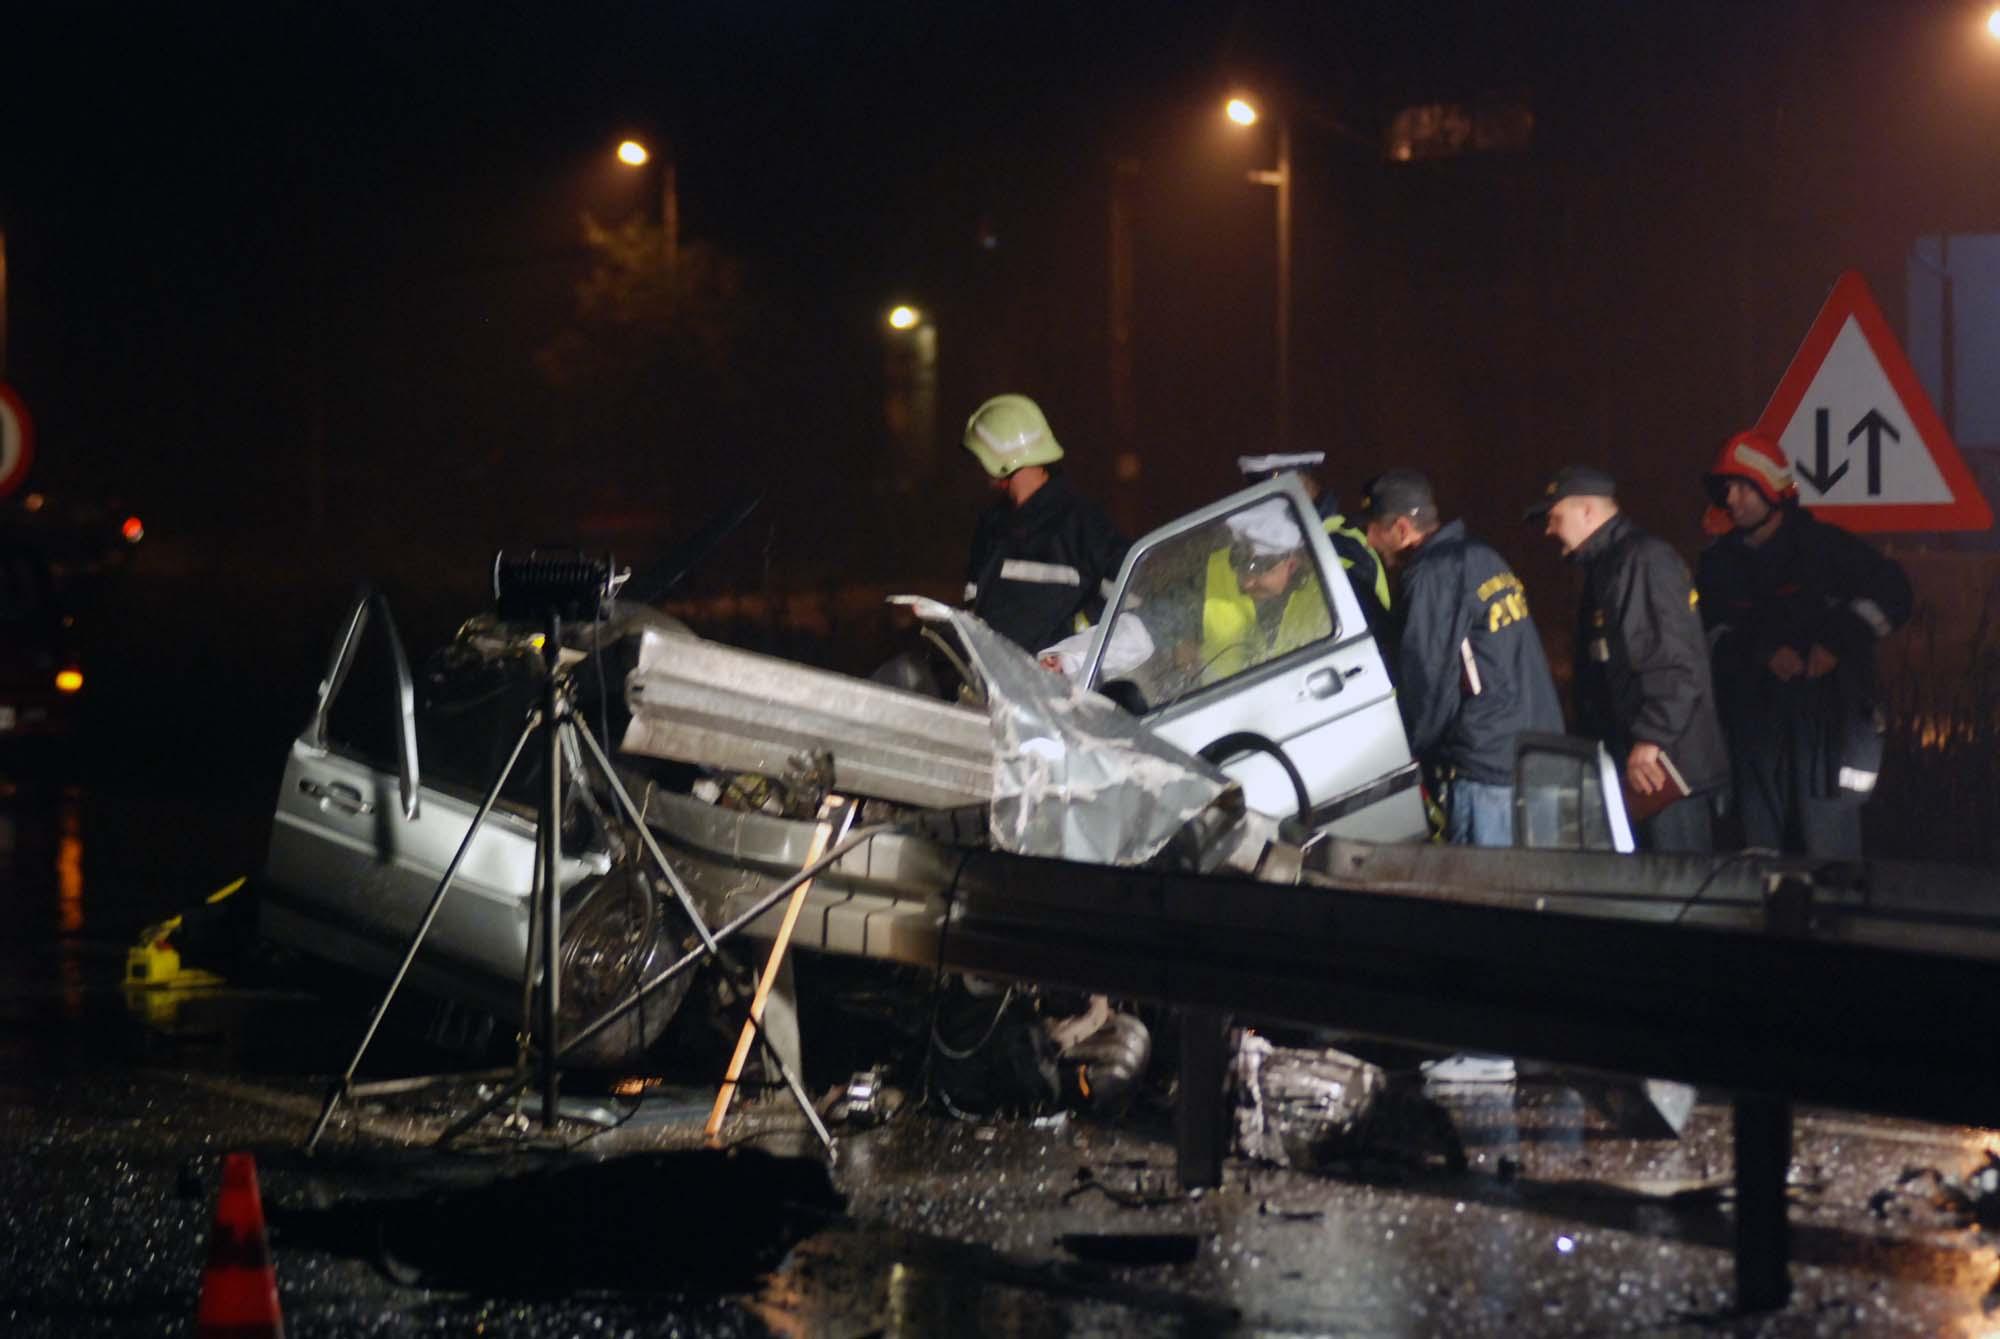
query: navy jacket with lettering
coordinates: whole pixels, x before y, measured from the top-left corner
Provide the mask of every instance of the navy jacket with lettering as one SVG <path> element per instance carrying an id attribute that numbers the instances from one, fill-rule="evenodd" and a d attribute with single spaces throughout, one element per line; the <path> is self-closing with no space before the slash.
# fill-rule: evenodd
<path id="1" fill-rule="evenodd" d="M 1604 522 L 1571 556 L 1586 572 L 1576 637 L 1572 694 L 1580 733 L 1603 740 L 1621 767 L 1635 741 L 1658 744 L 1695 793 L 1713 789 L 1728 781 L 1729 767 L 1711 677 L 1707 644 L 1686 564 L 1669 544 L 1645 532 L 1621 513 Z"/>
<path id="2" fill-rule="evenodd" d="M 968 568 L 966 597 L 974 613 L 996 631 L 1034 654 L 1078 630 L 1075 619 L 1081 613 L 1087 622 L 1096 621 L 1129 546 L 1101 510 L 1073 488 L 1062 474 L 1054 474 L 1019 507 L 1003 501 L 982 514 L 975 532 Z"/>
<path id="3" fill-rule="evenodd" d="M 1395 656 L 1397 697 L 1413 754 L 1433 771 L 1448 769 L 1477 782 L 1511 785 L 1514 779 L 1515 738 L 1523 732 L 1562 733 L 1562 711 L 1539 634 L 1529 614 L 1523 587 L 1496 550 L 1468 536 L 1461 520 L 1441 526 L 1414 551 L 1403 572 L 1395 612 L 1400 633 Z M 1466 670 L 1465 648 L 1470 650 L 1472 671 Z"/>

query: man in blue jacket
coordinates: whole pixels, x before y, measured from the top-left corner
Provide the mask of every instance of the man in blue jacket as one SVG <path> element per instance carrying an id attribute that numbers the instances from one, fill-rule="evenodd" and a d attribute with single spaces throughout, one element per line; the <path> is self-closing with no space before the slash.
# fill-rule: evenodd
<path id="1" fill-rule="evenodd" d="M 1461 520 L 1441 525 L 1431 482 L 1416 470 L 1392 469 L 1370 481 L 1360 507 L 1368 542 L 1399 575 L 1393 675 L 1410 747 L 1433 784 L 1443 786 L 1449 841 L 1480 846 L 1512 846 L 1516 738 L 1524 732 L 1562 733 L 1560 701 L 1520 582 L 1497 552 L 1468 534 Z"/>

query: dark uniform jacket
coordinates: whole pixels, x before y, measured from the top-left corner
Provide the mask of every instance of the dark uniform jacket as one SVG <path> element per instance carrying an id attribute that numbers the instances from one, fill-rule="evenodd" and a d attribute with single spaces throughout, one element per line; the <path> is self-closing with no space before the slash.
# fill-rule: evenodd
<path id="1" fill-rule="evenodd" d="M 1074 489 L 1061 474 L 1054 474 L 1019 507 L 1005 501 L 982 514 L 974 537 L 968 570 L 966 597 L 974 613 L 996 631 L 1034 654 L 1078 630 L 1078 614 L 1088 623 L 1096 621 L 1128 547 L 1103 512 Z"/>
<path id="2" fill-rule="evenodd" d="M 1606 521 L 1571 556 L 1586 572 L 1576 636 L 1573 694 L 1579 732 L 1603 740 L 1621 766 L 1635 741 L 1658 744 L 1694 792 L 1715 789 L 1728 779 L 1728 761 L 1711 680 L 1707 644 L 1687 567 L 1672 547 L 1619 514 Z"/>
<path id="3" fill-rule="evenodd" d="M 1701 614 L 1711 642 L 1713 678 L 1732 751 L 1772 748 L 1793 723 L 1807 722 L 1812 756 L 1798 759 L 1810 794 L 1824 799 L 1871 788 L 1881 753 L 1875 644 L 1909 619 L 1914 598 L 1903 568 L 1850 533 L 1788 503 L 1782 524 L 1762 546 L 1749 545 L 1740 531 L 1724 536 L 1702 552 L 1696 569 Z M 1817 679 L 1779 680 L 1767 667 L 1774 653 L 1788 645 L 1804 660 L 1816 643 L 1839 658 L 1835 672 Z M 1864 779 L 1861 784 L 1842 786 L 1843 769 Z"/>
<path id="4" fill-rule="evenodd" d="M 1475 781 L 1506 786 L 1514 782 L 1515 738 L 1523 732 L 1562 733 L 1562 712 L 1538 631 L 1531 620 L 1522 585 L 1495 550 L 1468 536 L 1461 520 L 1441 526 L 1415 550 L 1404 572 L 1396 603 L 1398 636 L 1395 662 L 1398 699 L 1412 751 L 1432 771 L 1451 771 Z"/>

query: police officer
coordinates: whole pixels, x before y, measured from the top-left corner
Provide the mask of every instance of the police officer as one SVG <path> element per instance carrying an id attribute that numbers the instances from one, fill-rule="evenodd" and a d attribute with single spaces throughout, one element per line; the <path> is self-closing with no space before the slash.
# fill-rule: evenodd
<path id="1" fill-rule="evenodd" d="M 1207 569 L 1203 612 L 1202 683 L 1216 682 L 1332 634 L 1328 603 L 1305 550 L 1306 536 L 1285 499 L 1273 497 L 1229 516 L 1225 523 L 1231 539 L 1229 548 L 1211 557 Z"/>
<path id="2" fill-rule="evenodd" d="M 1731 758 L 1735 797 L 1747 845 L 1820 856 L 1860 858 L 1860 808 L 1875 788 L 1882 754 L 1882 726 L 1875 660 L 1876 644 L 1909 619 L 1912 591 L 1902 567 L 1838 526 L 1822 522 L 1799 505 L 1796 484 L 1783 452 L 1769 436 L 1751 430 L 1730 438 L 1703 481 L 1713 505 L 1710 528 L 1726 532 L 1701 554 L 1696 572 L 1701 614 L 1711 641 L 1714 679 Z"/>
<path id="3" fill-rule="evenodd" d="M 972 543 L 965 596 L 974 613 L 999 633 L 1035 654 L 1097 619 L 1129 546 L 1104 514 L 1051 468 L 1064 455 L 1038 405 L 1025 395 L 1003 393 L 981 404 L 967 422 L 962 444 L 977 459 L 1002 499 L 981 516 Z"/>
<path id="4" fill-rule="evenodd" d="M 1288 471 L 1295 471 L 1316 509 L 1322 525 L 1341 564 L 1371 631 L 1380 636 L 1387 626 L 1392 599 L 1387 570 L 1368 543 L 1363 529 L 1351 523 L 1340 511 L 1337 495 L 1323 488 L 1314 471 L 1325 462 L 1324 451 L 1237 457 L 1238 467 L 1249 483 L 1259 483 Z"/>
<path id="5" fill-rule="evenodd" d="M 1495 550 L 1468 535 L 1462 520 L 1441 525 L 1430 481 L 1417 470 L 1391 469 L 1370 482 L 1360 504 L 1368 542 L 1400 576 L 1396 620 L 1399 636 L 1393 666 L 1399 704 L 1412 750 L 1434 782 L 1444 781 L 1448 839 L 1461 844 L 1503 846 L 1512 845 L 1515 740 L 1523 732 L 1561 733 L 1563 716 L 1539 635 L 1531 619 L 1522 585 Z"/>
<path id="6" fill-rule="evenodd" d="M 1613 478 L 1603 470 L 1575 464 L 1557 472 L 1523 519 L 1544 521 L 1545 533 L 1559 542 L 1564 557 L 1584 568 L 1585 578 L 1576 631 L 1572 699 L 1579 733 L 1602 740 L 1622 764 L 1627 788 L 1644 807 L 1661 806 L 1637 824 L 1640 844 L 1650 851 L 1710 852 L 1713 848 L 1712 798 L 1728 781 L 1728 762 L 1712 688 L 1706 643 L 1687 567 L 1671 546 L 1640 529 L 1618 508 Z"/>

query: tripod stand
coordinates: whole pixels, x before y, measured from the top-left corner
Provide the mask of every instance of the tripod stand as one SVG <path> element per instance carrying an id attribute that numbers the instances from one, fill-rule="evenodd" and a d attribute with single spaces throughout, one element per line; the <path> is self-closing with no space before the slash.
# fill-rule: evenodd
<path id="1" fill-rule="evenodd" d="M 486 793 L 467 832 L 448 865 L 346 1070 L 330 1089 L 304 1148 L 313 1151 L 341 1098 L 408 1090 L 422 1081 L 401 1080 L 356 1085 L 354 1076 L 416 957 L 469 850 L 531 740 L 540 734 L 547 768 L 547 789 L 536 823 L 536 875 L 530 901 L 530 929 L 524 969 L 524 995 L 532 990 L 539 957 L 541 988 L 538 1014 L 542 1128 L 554 1129 L 558 1118 L 560 1058 L 561 944 L 561 822 L 565 765 L 571 757 L 594 767 L 677 900 L 700 941 L 699 954 L 723 960 L 719 938 L 710 931 L 686 887 L 667 860 L 601 746 L 576 714 L 572 681 L 560 664 L 561 614 L 552 608 L 546 615 L 541 702 L 531 710 L 507 758 Z M 758 1026 L 757 1036 L 822 1145 L 832 1153 L 832 1140 L 796 1076 Z M 445 1139 L 479 1119 L 527 1085 L 519 1076 L 500 1096 L 446 1132 Z M 579 1038 L 599 1031 L 634 1001 L 625 1001 L 580 1030 Z M 690 952 L 669 973 L 691 967 L 698 955 Z M 642 986 L 635 999 L 663 983 L 662 977 Z M 741 919 L 723 932 L 741 929 Z"/>

